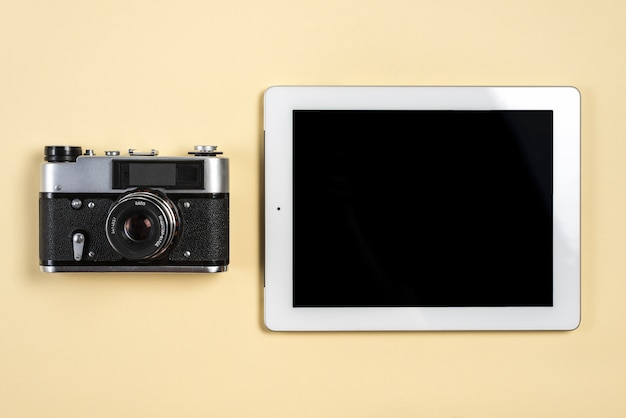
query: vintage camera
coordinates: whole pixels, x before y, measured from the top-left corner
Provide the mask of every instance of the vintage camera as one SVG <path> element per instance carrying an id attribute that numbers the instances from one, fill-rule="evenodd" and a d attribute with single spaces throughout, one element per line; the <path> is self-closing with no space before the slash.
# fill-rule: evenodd
<path id="1" fill-rule="evenodd" d="M 112 271 L 169 272 L 225 272 L 229 263 L 229 192 L 228 159 L 220 157 L 216 146 L 197 146 L 185 157 L 161 157 L 156 150 L 141 152 L 132 149 L 123 157 L 119 151 L 107 151 L 101 156 L 77 146 L 46 146 L 42 165 L 39 205 L 40 267 L 43 272 L 108 272 Z"/>

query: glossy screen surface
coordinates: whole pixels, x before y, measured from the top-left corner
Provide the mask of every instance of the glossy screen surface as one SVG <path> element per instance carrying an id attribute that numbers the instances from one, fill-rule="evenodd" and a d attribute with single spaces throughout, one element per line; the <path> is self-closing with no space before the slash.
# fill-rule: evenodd
<path id="1" fill-rule="evenodd" d="M 293 110 L 293 307 L 466 307 L 553 306 L 553 220 L 552 207 L 553 135 L 553 111 L 534 110 Z"/>

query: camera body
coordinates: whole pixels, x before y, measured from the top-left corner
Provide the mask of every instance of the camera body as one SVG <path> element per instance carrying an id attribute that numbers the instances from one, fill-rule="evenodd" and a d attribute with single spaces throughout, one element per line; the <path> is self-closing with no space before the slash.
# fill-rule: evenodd
<path id="1" fill-rule="evenodd" d="M 197 146 L 186 157 L 161 157 L 156 150 L 141 153 L 131 149 L 127 155 L 122 156 L 119 151 L 106 151 L 104 156 L 96 156 L 92 149 L 83 153 L 80 146 L 46 146 L 41 171 L 41 181 L 39 201 L 39 245 L 40 269 L 45 272 L 131 272 L 225 272 L 229 263 L 229 192 L 228 159 L 220 157 L 215 146 Z"/>

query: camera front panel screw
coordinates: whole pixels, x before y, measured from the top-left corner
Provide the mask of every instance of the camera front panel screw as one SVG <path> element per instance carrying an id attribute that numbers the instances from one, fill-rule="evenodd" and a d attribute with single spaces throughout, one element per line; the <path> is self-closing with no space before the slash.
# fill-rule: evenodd
<path id="1" fill-rule="evenodd" d="M 189 251 L 185 251 L 183 255 L 185 256 L 183 257 L 189 258 L 191 256 L 191 252 Z"/>
<path id="2" fill-rule="evenodd" d="M 95 203 L 93 202 L 89 202 L 87 206 L 91 209 L 93 209 L 95 207 Z"/>
<path id="3" fill-rule="evenodd" d="M 82 206 L 82 201 L 79 199 L 73 199 L 71 203 L 71 207 L 75 209 L 80 209 Z"/>

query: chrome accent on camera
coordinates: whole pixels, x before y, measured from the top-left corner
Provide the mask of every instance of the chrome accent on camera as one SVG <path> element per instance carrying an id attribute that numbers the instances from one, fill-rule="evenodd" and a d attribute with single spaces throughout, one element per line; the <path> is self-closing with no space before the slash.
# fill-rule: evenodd
<path id="1" fill-rule="evenodd" d="M 134 266 L 91 266 L 78 265 L 74 266 L 40 266 L 40 271 L 49 273 L 62 272 L 160 272 L 183 273 L 213 273 L 224 272 L 228 270 L 228 265 L 216 266 L 161 266 L 140 265 Z"/>
<path id="2" fill-rule="evenodd" d="M 153 149 L 146 151 L 141 151 L 134 149 L 129 149 L 128 151 L 130 156 L 156 156 L 159 154 L 159 150 Z"/>
<path id="3" fill-rule="evenodd" d="M 81 261 L 85 242 L 85 237 L 83 233 L 77 232 L 78 233 L 74 233 L 72 238 L 73 248 L 74 259 L 77 261 Z"/>
<path id="4" fill-rule="evenodd" d="M 137 156 L 131 157 L 127 156 L 117 157 L 95 156 L 79 156 L 74 163 L 42 164 L 40 193 L 69 193 L 84 192 L 88 183 L 90 193 L 110 193 L 112 181 L 112 165 L 113 159 L 119 160 L 130 159 L 134 162 L 145 160 L 150 161 L 156 161 L 156 158 L 166 158 L 164 157 L 141 157 Z M 177 158 L 204 159 L 204 190 L 187 190 L 188 193 L 228 193 L 229 188 L 228 179 L 228 159 L 208 156 L 196 156 L 192 157 L 179 157 Z"/>

